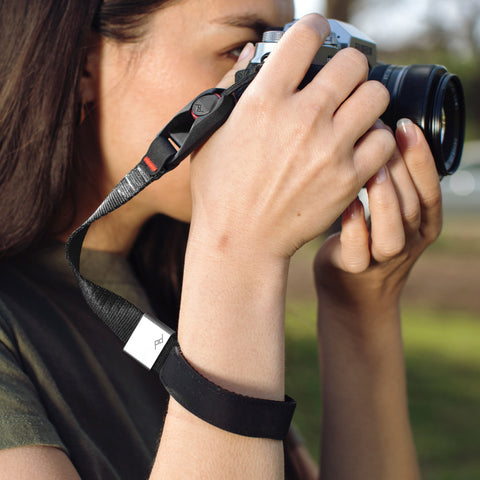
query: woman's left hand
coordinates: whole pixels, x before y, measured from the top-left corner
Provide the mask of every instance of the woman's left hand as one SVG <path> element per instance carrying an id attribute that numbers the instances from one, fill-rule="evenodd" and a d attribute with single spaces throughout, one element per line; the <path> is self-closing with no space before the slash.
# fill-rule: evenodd
<path id="1" fill-rule="evenodd" d="M 358 478 L 420 479 L 420 476 L 408 416 L 405 369 L 400 322 L 399 299 L 410 269 L 423 251 L 440 233 L 442 221 L 441 195 L 438 176 L 429 147 L 420 129 L 411 122 L 400 122 L 396 135 L 398 149 L 383 171 L 378 172 L 367 184 L 371 222 L 369 228 L 364 217 L 361 203 L 356 199 L 342 216 L 342 232 L 326 240 L 315 259 L 315 278 L 318 297 L 318 313 L 319 353 L 322 376 L 322 451 L 321 478 L 349 479 Z"/>
<path id="2" fill-rule="evenodd" d="M 317 255 L 315 262 L 315 278 L 320 310 L 330 307 L 357 315 L 374 311 L 377 315 L 397 307 L 401 292 L 411 268 L 425 248 L 439 236 L 442 224 L 442 205 L 439 178 L 431 152 L 420 128 L 409 121 L 401 120 L 396 135 L 398 148 L 386 168 L 381 169 L 368 183 L 367 188 L 371 218 L 371 228 L 367 227 L 361 203 L 357 198 L 343 214 L 341 232 L 327 239 Z M 320 314 L 320 319 L 328 317 Z"/>

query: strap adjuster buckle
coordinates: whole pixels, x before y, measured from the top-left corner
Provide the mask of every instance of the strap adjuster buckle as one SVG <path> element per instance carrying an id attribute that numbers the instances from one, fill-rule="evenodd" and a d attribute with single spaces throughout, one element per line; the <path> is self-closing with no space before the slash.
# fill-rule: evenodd
<path id="1" fill-rule="evenodd" d="M 129 339 L 125 345 L 123 350 L 147 368 L 151 369 L 166 346 L 170 338 L 175 334 L 174 330 L 148 314 L 144 314 Z"/>

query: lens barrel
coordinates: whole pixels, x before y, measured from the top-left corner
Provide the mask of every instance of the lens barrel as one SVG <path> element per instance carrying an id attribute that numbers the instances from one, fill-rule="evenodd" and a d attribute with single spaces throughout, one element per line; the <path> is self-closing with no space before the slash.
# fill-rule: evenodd
<path id="1" fill-rule="evenodd" d="M 442 65 L 413 65 L 407 66 L 385 65 L 377 65 L 370 72 L 369 79 L 380 81 L 388 90 L 390 94 L 390 104 L 381 119 L 395 131 L 397 121 L 402 118 L 409 118 L 421 127 L 429 144 L 436 163 L 437 170 L 440 176 L 451 174 L 458 168 L 462 154 L 465 130 L 465 104 L 462 86 L 458 77 L 448 72 Z"/>

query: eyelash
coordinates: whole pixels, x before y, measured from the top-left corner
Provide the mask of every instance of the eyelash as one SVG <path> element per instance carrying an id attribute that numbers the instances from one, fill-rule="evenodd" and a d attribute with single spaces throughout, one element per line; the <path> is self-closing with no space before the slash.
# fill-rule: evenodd
<path id="1" fill-rule="evenodd" d="M 246 42 L 224 53 L 229 58 L 233 59 L 236 61 L 237 60 L 246 44 L 250 42 Z"/>
<path id="2" fill-rule="evenodd" d="M 260 41 L 259 37 L 255 38 L 252 38 L 243 42 L 243 43 L 239 44 L 235 47 L 229 50 L 224 52 L 224 55 L 228 58 L 233 59 L 236 61 L 240 55 L 240 54 L 247 43 L 251 43 L 255 44 Z"/>
<path id="3" fill-rule="evenodd" d="M 228 52 L 228 55 L 238 58 L 240 56 L 241 52 L 245 46 L 246 44 L 246 43 L 241 46 L 239 46 L 233 49 Z"/>

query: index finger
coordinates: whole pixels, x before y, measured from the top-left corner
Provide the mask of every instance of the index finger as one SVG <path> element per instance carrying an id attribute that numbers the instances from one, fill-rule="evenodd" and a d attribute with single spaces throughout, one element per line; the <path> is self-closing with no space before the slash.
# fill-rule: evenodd
<path id="1" fill-rule="evenodd" d="M 275 48 L 269 56 L 257 77 L 269 92 L 278 92 L 282 95 L 294 93 L 306 74 L 315 55 L 330 33 L 330 25 L 324 17 L 318 14 L 309 14 L 302 18 L 286 31 Z"/>

